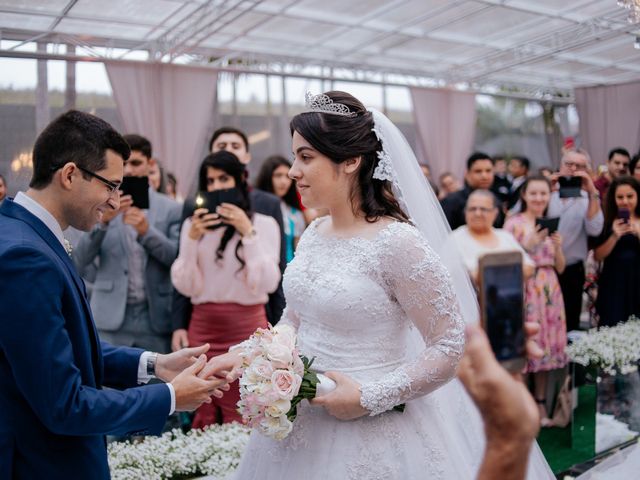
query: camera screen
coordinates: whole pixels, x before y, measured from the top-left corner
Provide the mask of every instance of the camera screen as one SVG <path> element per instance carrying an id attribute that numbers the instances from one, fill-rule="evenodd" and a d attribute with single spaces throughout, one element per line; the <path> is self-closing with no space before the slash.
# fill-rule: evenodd
<path id="1" fill-rule="evenodd" d="M 524 305 L 522 264 L 512 264 L 511 265 L 489 266 L 485 267 L 483 273 L 484 312 L 487 333 L 493 350 L 498 360 L 506 360 L 524 356 L 524 338 L 523 321 Z"/>

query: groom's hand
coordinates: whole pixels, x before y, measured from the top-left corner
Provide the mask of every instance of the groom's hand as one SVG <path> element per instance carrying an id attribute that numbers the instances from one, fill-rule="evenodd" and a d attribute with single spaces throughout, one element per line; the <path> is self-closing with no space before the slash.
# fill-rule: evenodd
<path id="1" fill-rule="evenodd" d="M 169 354 L 159 354 L 156 365 L 155 376 L 166 382 L 170 382 L 185 369 L 196 363 L 201 354 L 205 354 L 209 349 L 209 343 L 201 346 L 192 348 L 185 348 Z"/>
<path id="2" fill-rule="evenodd" d="M 171 382 L 175 392 L 175 411 L 193 411 L 204 403 L 211 403 L 211 395 L 220 398 L 223 394 L 222 389 L 228 389 L 228 382 L 224 379 L 215 379 L 205 380 L 197 376 L 206 364 L 206 357 L 203 353 L 194 364 L 187 368 L 175 377 Z"/>
<path id="3" fill-rule="evenodd" d="M 323 374 L 335 381 L 337 385 L 336 388 L 327 394 L 317 397 L 311 401 L 312 404 L 321 406 L 325 408 L 329 414 L 341 420 L 352 420 L 363 416 L 369 413 L 360 403 L 360 385 L 350 377 L 342 373 L 329 371 Z"/>

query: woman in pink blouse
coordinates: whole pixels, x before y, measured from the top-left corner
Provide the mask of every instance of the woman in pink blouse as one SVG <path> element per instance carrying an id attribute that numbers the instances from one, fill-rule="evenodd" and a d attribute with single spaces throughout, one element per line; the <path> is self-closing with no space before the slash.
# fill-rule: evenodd
<path id="1" fill-rule="evenodd" d="M 271 292 L 277 288 L 280 278 L 279 262 L 280 248 L 280 230 L 274 218 L 251 212 L 245 167 L 234 154 L 225 150 L 206 156 L 200 168 L 199 191 L 231 190 L 224 196 L 237 198 L 236 204 L 222 203 L 214 213 L 202 208 L 196 209 L 193 216 L 184 222 L 181 233 L 179 254 L 171 270 L 172 281 L 178 291 L 191 299 L 193 309 L 187 333 L 188 344 L 192 346 L 210 343 L 209 358 L 227 352 L 229 347 L 245 340 L 258 328 L 268 326 L 264 307 Z M 212 404 L 205 404 L 196 411 L 193 427 L 198 428 L 219 422 L 243 421 L 235 408 L 239 397 L 238 385 L 236 381 L 222 399 L 212 398 Z M 184 335 L 184 331 L 176 330 L 173 335 Z"/>

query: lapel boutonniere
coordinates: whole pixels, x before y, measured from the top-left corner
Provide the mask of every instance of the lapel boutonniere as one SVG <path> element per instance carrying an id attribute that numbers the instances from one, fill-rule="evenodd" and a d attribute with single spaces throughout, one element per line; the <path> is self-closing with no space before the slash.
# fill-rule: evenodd
<path id="1" fill-rule="evenodd" d="M 73 249 L 73 248 L 70 242 L 65 238 L 64 240 L 63 238 L 64 246 L 65 250 L 67 254 L 71 257 Z"/>

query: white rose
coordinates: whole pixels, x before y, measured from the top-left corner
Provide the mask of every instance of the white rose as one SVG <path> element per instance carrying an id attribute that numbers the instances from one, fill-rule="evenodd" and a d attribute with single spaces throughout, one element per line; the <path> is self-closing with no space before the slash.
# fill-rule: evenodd
<path id="1" fill-rule="evenodd" d="M 262 433 L 277 440 L 282 440 L 291 432 L 293 425 L 285 416 L 282 416 L 277 418 L 267 417 L 261 422 L 259 428 Z"/>
<path id="2" fill-rule="evenodd" d="M 281 325 L 273 328 L 274 337 L 273 340 L 274 342 L 279 343 L 285 346 L 291 350 L 295 349 L 296 343 L 296 334 L 293 328 L 288 325 Z"/>
<path id="3" fill-rule="evenodd" d="M 288 413 L 291 408 L 291 402 L 286 399 L 279 399 L 265 409 L 265 414 L 272 417 L 279 417 Z"/>
<path id="4" fill-rule="evenodd" d="M 266 359 L 261 357 L 254 360 L 251 367 L 256 375 L 265 379 L 270 379 L 274 369 L 272 363 Z"/>
<path id="5" fill-rule="evenodd" d="M 273 362 L 273 366 L 277 368 L 287 368 L 292 361 L 292 349 L 282 344 L 274 342 L 265 348 L 267 359 Z"/>

